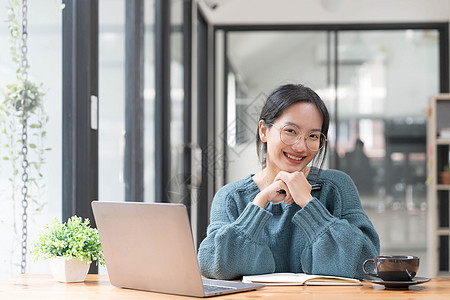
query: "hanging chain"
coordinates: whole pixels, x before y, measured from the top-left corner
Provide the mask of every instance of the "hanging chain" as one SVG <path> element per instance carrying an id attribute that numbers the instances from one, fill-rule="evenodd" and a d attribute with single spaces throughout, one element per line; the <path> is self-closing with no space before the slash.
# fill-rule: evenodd
<path id="1" fill-rule="evenodd" d="M 28 22 L 27 17 L 27 0 L 22 0 L 22 43 L 21 50 L 22 54 L 21 67 L 23 71 L 23 91 L 22 114 L 22 154 L 23 158 L 22 163 L 22 167 L 23 171 L 22 176 L 23 185 L 21 191 L 22 197 L 23 195 L 22 202 L 23 211 L 22 218 L 23 223 L 22 232 L 22 249 L 21 272 L 23 274 L 25 273 L 27 249 L 27 221 L 28 217 L 27 212 L 28 202 L 27 198 L 28 190 L 28 172 L 27 170 L 28 166 L 27 153 L 28 155 L 27 134 L 27 117 L 28 119 L 27 110 L 28 106 L 27 101 L 28 78 L 27 41 L 28 34 L 27 29 Z"/>

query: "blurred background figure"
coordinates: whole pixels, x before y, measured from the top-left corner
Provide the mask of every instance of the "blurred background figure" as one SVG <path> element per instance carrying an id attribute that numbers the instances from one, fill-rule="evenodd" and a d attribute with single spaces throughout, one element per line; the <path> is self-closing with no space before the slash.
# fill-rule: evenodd
<path id="1" fill-rule="evenodd" d="M 364 149 L 364 142 L 360 138 L 356 138 L 355 145 L 353 151 L 346 152 L 345 154 L 343 167 L 345 172 L 352 177 L 361 195 L 369 195 L 374 192 L 373 187 L 374 187 L 373 182 L 376 172 L 374 168 L 371 165 L 369 157 L 365 154 Z"/>

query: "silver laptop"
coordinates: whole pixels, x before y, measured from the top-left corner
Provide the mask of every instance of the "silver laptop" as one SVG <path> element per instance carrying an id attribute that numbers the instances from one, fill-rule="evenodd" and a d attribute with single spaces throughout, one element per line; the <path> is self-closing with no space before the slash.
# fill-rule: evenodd
<path id="1" fill-rule="evenodd" d="M 131 202 L 115 202 L 93 201 L 92 206 L 105 258 L 106 266 L 111 284 L 120 287 L 188 296 L 205 297 L 259 289 L 265 285 L 220 280 L 202 279 L 199 268 L 186 208 L 183 204 L 145 203 Z"/>

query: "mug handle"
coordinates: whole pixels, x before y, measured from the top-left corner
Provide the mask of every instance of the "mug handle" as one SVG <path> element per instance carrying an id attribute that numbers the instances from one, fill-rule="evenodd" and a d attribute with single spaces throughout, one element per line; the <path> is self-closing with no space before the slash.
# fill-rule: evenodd
<path id="1" fill-rule="evenodd" d="M 372 263 L 375 264 L 374 259 L 368 259 L 364 261 L 363 266 L 363 271 L 367 274 L 373 276 L 378 277 L 378 275 L 374 273 L 367 270 L 366 271 L 366 266 L 368 263 Z"/>

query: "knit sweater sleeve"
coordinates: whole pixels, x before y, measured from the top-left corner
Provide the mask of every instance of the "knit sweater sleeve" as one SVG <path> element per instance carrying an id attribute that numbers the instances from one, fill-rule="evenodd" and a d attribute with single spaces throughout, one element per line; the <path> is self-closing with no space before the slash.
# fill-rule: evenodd
<path id="1" fill-rule="evenodd" d="M 198 251 L 198 255 L 199 265 L 202 275 L 209 278 L 224 279 L 233 279 L 245 275 L 268 273 L 274 272 L 275 268 L 275 262 L 269 247 L 261 242 L 261 234 L 263 229 L 273 214 L 251 203 L 247 204 L 244 209 L 240 212 L 233 198 L 237 193 L 224 190 L 220 190 L 214 197 L 211 209 L 210 224 L 207 230 L 207 236 L 202 242 Z"/>
<path id="2" fill-rule="evenodd" d="M 305 234 L 309 241 L 308 246 L 300 250 L 303 271 L 312 274 L 322 274 L 358 278 L 362 278 L 364 274 L 362 267 L 364 260 L 379 255 L 379 238 L 372 224 L 362 208 L 356 188 L 350 177 L 339 171 L 338 180 L 330 183 L 326 191 L 328 198 L 334 199 L 336 208 L 332 215 L 327 209 L 322 202 L 315 198 L 295 214 L 292 220 Z"/>

